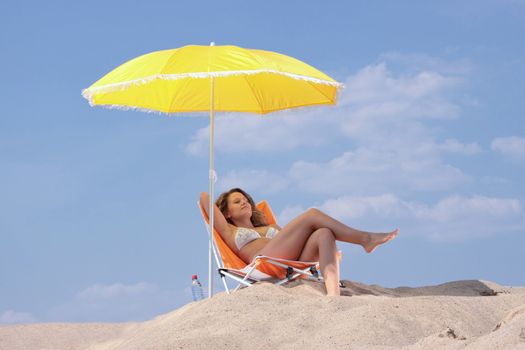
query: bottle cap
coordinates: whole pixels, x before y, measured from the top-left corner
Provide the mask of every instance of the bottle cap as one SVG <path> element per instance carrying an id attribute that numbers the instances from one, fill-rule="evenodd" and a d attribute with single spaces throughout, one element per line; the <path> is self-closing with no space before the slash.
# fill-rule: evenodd
<path id="1" fill-rule="evenodd" d="M 192 275 L 192 280 L 197 279 L 198 279 L 198 276 L 196 275 Z"/>

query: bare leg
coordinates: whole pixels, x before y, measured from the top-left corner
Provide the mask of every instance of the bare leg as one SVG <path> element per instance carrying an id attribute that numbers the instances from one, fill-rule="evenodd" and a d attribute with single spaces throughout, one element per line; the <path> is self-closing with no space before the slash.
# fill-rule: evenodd
<path id="1" fill-rule="evenodd" d="M 340 296 L 339 279 L 339 267 L 338 263 L 336 242 L 335 238 L 330 230 L 325 228 L 321 228 L 312 233 L 305 245 L 298 261 L 319 261 L 321 272 L 323 276 L 328 297 L 329 296 Z"/>
<path id="2" fill-rule="evenodd" d="M 325 228 L 329 229 L 337 240 L 361 245 L 367 252 L 371 252 L 379 245 L 385 243 L 397 236 L 398 230 L 387 233 L 376 234 L 369 232 L 357 230 L 346 225 L 334 219 L 315 208 L 311 208 L 294 219 L 283 228 L 280 233 L 276 236 L 265 246 L 257 253 L 287 259 L 297 259 L 300 255 L 308 239 L 312 233 L 321 228 Z"/>

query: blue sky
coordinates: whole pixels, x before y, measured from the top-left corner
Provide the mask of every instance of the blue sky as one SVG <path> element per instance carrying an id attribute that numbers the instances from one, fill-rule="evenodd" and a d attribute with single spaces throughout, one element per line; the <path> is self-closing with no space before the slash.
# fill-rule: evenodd
<path id="1" fill-rule="evenodd" d="M 342 278 L 391 287 L 435 284 L 458 279 L 484 279 L 511 285 L 524 285 L 523 260 L 525 241 L 525 114 L 525 44 L 525 1 L 514 0 L 420 2 L 412 1 L 337 1 L 326 3 L 295 1 L 174 3 L 127 1 L 76 3 L 62 1 L 4 2 L 0 18 L 0 92 L 2 107 L 0 126 L 0 323 L 64 321 L 72 322 L 145 320 L 191 301 L 189 286 L 192 273 L 207 279 L 207 236 L 196 206 L 199 192 L 207 190 L 207 116 L 171 117 L 90 107 L 79 92 L 122 63 L 144 53 L 191 44 L 228 44 L 280 52 L 305 61 L 347 85 L 336 107 L 284 112 L 268 116 L 219 115 L 216 126 L 216 164 L 219 190 L 241 185 L 257 199 L 268 198 L 282 225 L 307 207 L 316 206 L 355 227 L 375 231 L 401 227 L 399 238 L 368 256 L 357 246 L 338 244 L 343 253 Z"/>

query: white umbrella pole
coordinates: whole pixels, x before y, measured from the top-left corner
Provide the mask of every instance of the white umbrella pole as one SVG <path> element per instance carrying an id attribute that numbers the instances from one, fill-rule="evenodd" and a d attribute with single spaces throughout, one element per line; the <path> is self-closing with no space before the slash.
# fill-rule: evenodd
<path id="1" fill-rule="evenodd" d="M 214 183 L 215 179 L 214 162 L 214 154 L 213 150 L 214 146 L 214 79 L 215 78 L 211 77 L 211 90 L 210 113 L 210 159 L 209 182 L 209 211 L 210 215 L 209 226 L 210 237 L 209 244 L 209 268 L 208 291 L 208 298 L 211 298 L 213 294 L 213 262 L 212 258 L 213 252 L 213 243 L 214 239 L 213 235 L 214 223 Z"/>

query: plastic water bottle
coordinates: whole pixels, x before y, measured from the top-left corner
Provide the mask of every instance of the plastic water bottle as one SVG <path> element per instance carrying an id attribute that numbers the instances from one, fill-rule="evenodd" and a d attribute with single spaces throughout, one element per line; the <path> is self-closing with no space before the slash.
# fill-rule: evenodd
<path id="1" fill-rule="evenodd" d="M 204 291 L 202 286 L 199 280 L 197 275 L 192 275 L 192 288 L 191 286 L 192 292 L 193 300 L 196 301 L 204 299 Z"/>

